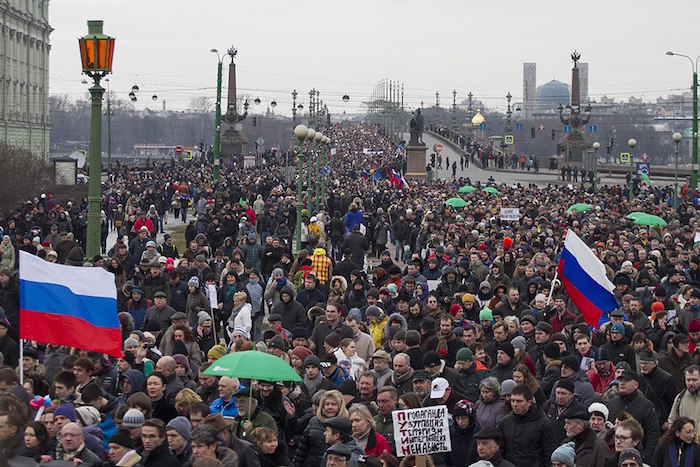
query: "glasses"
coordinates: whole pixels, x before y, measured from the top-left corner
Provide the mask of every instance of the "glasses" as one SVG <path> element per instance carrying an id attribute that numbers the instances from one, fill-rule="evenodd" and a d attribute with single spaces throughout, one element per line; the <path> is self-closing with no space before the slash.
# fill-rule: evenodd
<path id="1" fill-rule="evenodd" d="M 615 441 L 624 441 L 628 440 L 632 438 L 632 436 L 628 436 L 620 435 L 615 434 L 613 437 Z"/>

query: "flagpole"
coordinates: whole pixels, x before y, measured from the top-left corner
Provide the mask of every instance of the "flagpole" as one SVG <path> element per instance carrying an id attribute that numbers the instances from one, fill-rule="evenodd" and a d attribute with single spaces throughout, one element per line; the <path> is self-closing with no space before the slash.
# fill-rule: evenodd
<path id="1" fill-rule="evenodd" d="M 551 299 L 553 294 L 553 292 L 558 276 L 558 272 L 555 268 L 555 275 L 553 279 L 551 284 L 547 302 L 547 306 L 548 305 L 551 303 Z"/>
<path id="2" fill-rule="evenodd" d="M 19 343 L 19 378 L 20 386 L 24 387 L 23 386 L 24 382 L 24 373 L 22 361 L 23 361 L 24 347 L 24 339 L 19 338 Z"/>

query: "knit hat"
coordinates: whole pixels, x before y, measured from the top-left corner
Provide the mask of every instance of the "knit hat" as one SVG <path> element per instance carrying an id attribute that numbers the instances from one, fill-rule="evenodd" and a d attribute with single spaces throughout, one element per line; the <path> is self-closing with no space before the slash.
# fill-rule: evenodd
<path id="1" fill-rule="evenodd" d="M 501 384 L 501 386 L 500 393 L 502 397 L 504 397 L 512 394 L 512 390 L 517 384 L 514 380 L 510 379 L 505 379 Z"/>
<path id="2" fill-rule="evenodd" d="M 217 360 L 222 357 L 228 353 L 227 349 L 222 345 L 218 344 L 211 347 L 207 354 L 207 357 L 209 357 L 213 358 Z"/>
<path id="3" fill-rule="evenodd" d="M 305 362 L 306 358 L 311 355 L 312 355 L 312 352 L 307 348 L 302 346 L 298 346 L 293 349 L 291 353 L 298 358 L 303 362 Z"/>
<path id="4" fill-rule="evenodd" d="M 457 304 L 454 304 L 450 306 L 449 312 L 452 317 L 455 317 L 458 312 L 461 311 L 462 311 L 462 309 L 461 305 Z"/>
<path id="5" fill-rule="evenodd" d="M 63 416 L 67 418 L 72 422 L 76 422 L 76 413 L 75 409 L 73 405 L 68 403 L 63 403 L 58 406 L 54 412 L 54 417 Z"/>
<path id="6" fill-rule="evenodd" d="M 618 332 L 623 335 L 625 334 L 625 328 L 623 324 L 619 323 L 614 323 L 616 324 L 613 324 L 610 330 L 611 334 L 613 332 Z"/>
<path id="7" fill-rule="evenodd" d="M 492 311 L 489 307 L 485 307 L 480 311 L 479 316 L 479 321 L 492 321 L 493 319 L 493 315 Z"/>
<path id="8" fill-rule="evenodd" d="M 321 363 L 320 360 L 318 356 L 312 354 L 307 357 L 304 361 L 304 367 L 313 366 L 317 367 L 320 371 L 321 367 Z"/>
<path id="9" fill-rule="evenodd" d="M 575 387 L 574 382 L 568 379 L 560 379 L 557 384 L 557 388 L 561 388 L 566 390 L 572 393 L 572 394 L 575 393 Z"/>
<path id="10" fill-rule="evenodd" d="M 473 419 L 476 415 L 476 412 L 474 408 L 473 403 L 465 399 L 462 399 L 456 403 L 453 409 L 453 414 L 452 412 L 453 417 L 460 416 L 467 416 Z"/>
<path id="11" fill-rule="evenodd" d="M 168 428 L 173 429 L 179 433 L 185 440 L 190 441 L 190 436 L 192 427 L 190 421 L 186 417 L 182 416 L 178 416 L 171 420 L 166 426 L 166 431 Z"/>
<path id="12" fill-rule="evenodd" d="M 76 418 L 80 420 L 82 426 L 94 425 L 101 422 L 101 416 L 99 411 L 93 406 L 85 405 L 76 408 Z"/>
<path id="13" fill-rule="evenodd" d="M 185 355 L 181 354 L 177 353 L 179 354 L 175 354 L 172 356 L 176 363 L 176 364 L 183 365 L 188 371 L 190 368 L 189 361 L 187 357 Z"/>
<path id="14" fill-rule="evenodd" d="M 308 329 L 304 326 L 300 324 L 298 324 L 292 329 L 291 333 L 291 337 L 292 341 L 298 338 L 304 338 L 308 339 L 309 338 L 309 334 Z"/>
<path id="15" fill-rule="evenodd" d="M 212 319 L 210 315 L 205 311 L 199 311 L 197 314 L 198 322 L 198 326 L 201 326 L 205 321 L 210 320 Z"/>
<path id="16" fill-rule="evenodd" d="M 348 312 L 346 319 L 346 321 L 352 319 L 354 319 L 359 322 L 363 320 L 361 310 L 357 308 L 351 308 Z"/>
<path id="17" fill-rule="evenodd" d="M 475 302 L 475 298 L 473 294 L 469 293 L 466 293 L 462 295 L 462 303 L 465 304 L 469 302 L 473 303 Z"/>
<path id="18" fill-rule="evenodd" d="M 121 429 L 110 437 L 108 442 L 111 444 L 113 443 L 124 447 L 128 449 L 134 449 L 134 444 L 131 438 L 129 431 L 125 429 Z"/>
<path id="19" fill-rule="evenodd" d="M 560 446 L 553 452 L 551 456 L 551 460 L 560 462 L 564 464 L 568 467 L 574 467 L 575 450 L 574 447 L 575 446 L 574 442 L 569 442 Z"/>
<path id="20" fill-rule="evenodd" d="M 560 346 L 553 342 L 549 342 L 544 345 L 543 352 L 545 356 L 552 359 L 556 359 L 560 358 Z"/>
<path id="21" fill-rule="evenodd" d="M 515 356 L 514 346 L 511 343 L 507 342 L 504 342 L 499 345 L 497 350 L 504 351 L 502 352 L 506 353 L 512 360 Z"/>
<path id="22" fill-rule="evenodd" d="M 127 411 L 124 415 L 122 419 L 122 426 L 126 428 L 137 428 L 142 426 L 145 422 L 145 418 L 142 412 L 138 409 L 132 408 Z"/>
<path id="23" fill-rule="evenodd" d="M 128 351 L 126 351 L 121 358 L 123 360 L 127 362 L 133 368 L 135 364 L 135 357 L 133 353 Z"/>
<path id="24" fill-rule="evenodd" d="M 471 362 L 475 361 L 474 360 L 474 355 L 472 351 L 467 347 L 463 347 L 458 350 L 458 351 L 456 355 L 456 361 Z"/>
<path id="25" fill-rule="evenodd" d="M 371 316 L 376 318 L 380 316 L 381 315 L 381 311 L 378 306 L 373 305 L 369 305 L 371 306 L 368 306 L 365 312 L 365 314 L 367 317 Z"/>
<path id="26" fill-rule="evenodd" d="M 604 347 L 600 347 L 598 350 L 598 354 L 597 359 L 599 361 L 607 361 L 611 360 L 609 351 Z"/>
<path id="27" fill-rule="evenodd" d="M 578 371 L 580 368 L 580 362 L 576 356 L 572 355 L 569 355 L 561 359 L 561 363 L 566 366 L 575 371 Z"/>
<path id="28" fill-rule="evenodd" d="M 527 344 L 525 338 L 522 336 L 517 336 L 511 340 L 511 344 L 512 344 L 514 348 L 519 348 L 520 352 L 524 352 Z"/>
<path id="29" fill-rule="evenodd" d="M 188 280 L 188 281 L 187 285 L 190 286 L 197 288 L 199 288 L 200 285 L 198 277 L 194 276 Z"/>
<path id="30" fill-rule="evenodd" d="M 379 292 L 377 288 L 373 287 L 369 289 L 367 293 L 367 297 L 372 297 L 378 299 L 379 299 Z"/>
<path id="31" fill-rule="evenodd" d="M 480 284 L 479 289 L 486 288 L 487 288 L 490 292 L 492 288 L 490 283 L 487 281 L 482 281 Z"/>
<path id="32" fill-rule="evenodd" d="M 550 334 L 552 333 L 552 326 L 548 323 L 543 321 L 539 321 L 536 325 L 535 329 Z"/>
<path id="33" fill-rule="evenodd" d="M 359 394 L 357 388 L 355 381 L 351 379 L 346 379 L 337 389 L 344 395 L 351 395 L 355 397 Z"/>
<path id="34" fill-rule="evenodd" d="M 643 461 L 640 452 L 633 448 L 627 448 L 622 451 L 619 456 L 618 465 L 621 466 L 624 461 L 630 460 L 634 460 L 639 466 L 643 465 Z"/>
<path id="35" fill-rule="evenodd" d="M 696 319 L 691 319 L 689 323 L 688 330 L 690 332 L 700 332 L 700 322 Z"/>

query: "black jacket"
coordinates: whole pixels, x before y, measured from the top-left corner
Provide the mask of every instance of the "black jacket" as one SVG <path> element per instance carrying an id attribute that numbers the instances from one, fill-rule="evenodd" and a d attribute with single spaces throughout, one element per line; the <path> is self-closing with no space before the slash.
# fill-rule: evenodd
<path id="1" fill-rule="evenodd" d="M 675 398 L 678 393 L 674 379 L 669 373 L 657 366 L 648 374 L 640 373 L 640 389 L 646 398 L 652 402 L 656 408 L 659 419 L 661 425 L 667 421 L 672 406 Z"/>
<path id="2" fill-rule="evenodd" d="M 143 467 L 172 467 L 180 464 L 174 454 L 170 451 L 167 441 L 148 453 L 143 462 Z M 147 453 L 143 453 L 144 456 Z"/>
<path id="3" fill-rule="evenodd" d="M 503 438 L 501 450 L 505 458 L 511 462 L 517 467 L 545 467 L 550 466 L 550 457 L 556 446 L 549 421 L 539 408 L 533 405 L 525 415 L 508 414 L 498 426 Z"/>
<path id="4" fill-rule="evenodd" d="M 565 411 L 570 409 L 578 411 L 586 411 L 587 408 L 582 404 L 574 399 L 567 407 L 562 410 L 560 410 L 554 399 L 549 399 L 542 405 L 542 410 L 549 420 L 551 425 L 554 439 L 556 446 L 559 446 L 566 437 L 566 433 L 564 427 L 565 419 L 561 416 Z"/>
<path id="5" fill-rule="evenodd" d="M 641 424 L 644 431 L 644 437 L 641 444 L 645 447 L 643 454 L 645 462 L 652 464 L 654 450 L 657 445 L 660 435 L 660 425 L 658 416 L 653 403 L 644 397 L 645 396 L 638 390 L 628 395 L 619 395 L 608 401 L 607 405 L 610 411 L 608 419 L 615 420 L 619 411 L 624 411 L 630 414 Z"/>

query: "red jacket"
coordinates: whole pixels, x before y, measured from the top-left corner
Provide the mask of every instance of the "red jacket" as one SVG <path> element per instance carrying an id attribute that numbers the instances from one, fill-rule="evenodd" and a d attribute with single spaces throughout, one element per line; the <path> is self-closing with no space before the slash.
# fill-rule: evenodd
<path id="1" fill-rule="evenodd" d="M 606 378 L 601 374 L 597 372 L 595 366 L 594 366 L 586 373 L 592 386 L 597 393 L 602 394 L 608 386 L 610 382 L 615 379 L 615 368 L 611 362 L 609 362 L 609 376 Z"/>
<path id="2" fill-rule="evenodd" d="M 154 226 L 151 220 L 147 217 L 143 220 L 139 217 L 134 223 L 134 231 L 138 233 L 142 226 L 145 226 L 148 230 L 151 236 L 154 232 Z"/>
<path id="3" fill-rule="evenodd" d="M 368 437 L 367 445 L 365 449 L 365 454 L 368 456 L 380 456 L 385 450 L 390 454 L 392 453 L 392 449 L 386 439 L 382 435 L 375 432 L 374 428 L 371 428 Z"/>
<path id="4" fill-rule="evenodd" d="M 550 320 L 549 323 L 552 327 L 552 333 L 560 333 L 564 328 L 564 324 L 563 320 L 568 316 L 572 317 L 575 323 L 577 316 L 565 309 L 564 313 L 562 314 L 561 319 L 556 311 L 554 315 Z"/>

